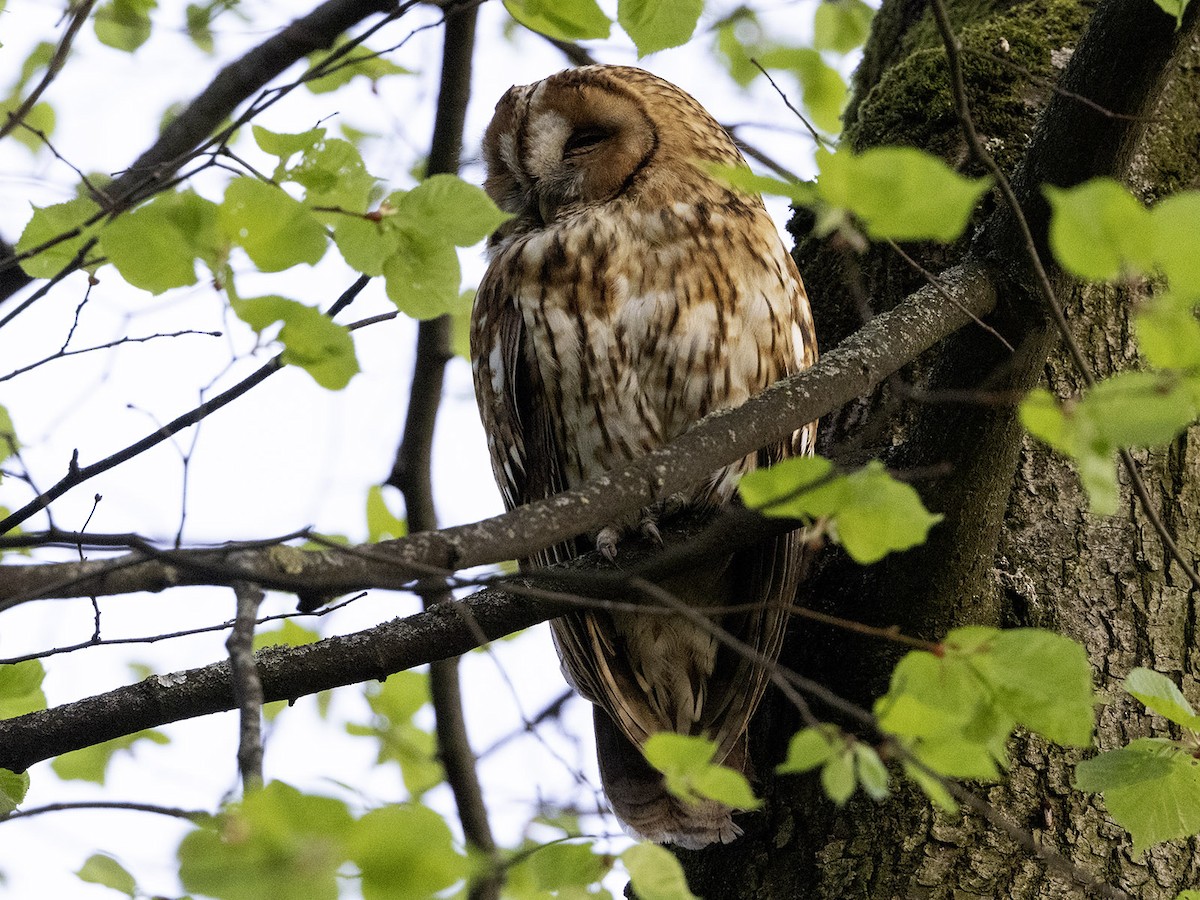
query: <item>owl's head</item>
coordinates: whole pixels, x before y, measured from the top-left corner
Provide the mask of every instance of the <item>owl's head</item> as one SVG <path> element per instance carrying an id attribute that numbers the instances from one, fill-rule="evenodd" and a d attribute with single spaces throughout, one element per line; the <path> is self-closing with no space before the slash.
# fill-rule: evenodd
<path id="1" fill-rule="evenodd" d="M 595 65 L 566 70 L 535 83 L 511 88 L 499 101 L 482 143 L 487 169 L 486 191 L 501 208 L 515 215 L 498 236 L 542 228 L 578 210 L 625 198 L 663 206 L 688 195 L 689 189 L 711 189 L 714 184 L 695 163 L 739 164 L 743 159 L 727 133 L 691 96 L 663 79 L 633 67 Z"/>

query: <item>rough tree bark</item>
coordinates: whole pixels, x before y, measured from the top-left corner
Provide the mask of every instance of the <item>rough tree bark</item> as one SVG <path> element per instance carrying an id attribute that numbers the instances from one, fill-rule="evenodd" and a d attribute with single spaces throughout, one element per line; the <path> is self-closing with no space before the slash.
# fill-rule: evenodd
<path id="1" fill-rule="evenodd" d="M 1144 664 L 1177 679 L 1194 700 L 1200 660 L 1195 649 L 1197 593 L 1167 555 L 1122 475 L 1122 512 L 1108 519 L 1091 515 L 1071 465 L 1023 435 L 1015 416 L 1015 397 L 1040 382 L 1064 397 L 1083 387 L 1031 285 L 1026 257 L 1005 210 L 993 199 L 973 234 L 956 246 L 907 248 L 935 272 L 968 256 L 988 260 L 1002 300 L 989 320 L 1017 349 L 1013 354 L 981 329 L 966 329 L 935 348 L 872 394 L 830 415 L 823 423 L 822 450 L 848 460 L 874 455 L 915 475 L 927 503 L 947 516 L 926 546 L 865 569 L 829 552 L 800 599 L 815 608 L 935 640 L 957 624 L 1036 626 L 1057 630 L 1085 643 L 1100 687 L 1113 697 L 1098 713 L 1099 747 L 1113 747 L 1150 732 L 1150 723 L 1116 689 L 1129 669 Z M 988 148 L 1025 198 L 1039 248 L 1045 254 L 1045 204 L 1035 190 L 1038 183 L 1074 184 L 1103 173 L 1124 179 L 1148 201 L 1200 181 L 1197 67 L 1200 55 L 1188 21 L 1179 33 L 1149 0 L 1096 4 L 1062 0 L 949 0 L 946 5 L 961 43 L 971 113 Z M 758 722 L 765 738 L 759 768 L 769 805 L 764 813 L 745 817 L 746 837 L 730 846 L 682 855 L 693 891 L 707 898 L 1058 898 L 1086 894 L 1078 883 L 1053 872 L 975 814 L 941 815 L 916 791 L 904 789 L 882 805 L 857 796 L 841 810 L 823 796 L 813 777 L 773 779 L 770 774 L 797 722 L 777 697 Z M 1018 734 L 1006 782 L 977 790 L 1010 821 L 1099 881 L 1152 900 L 1200 885 L 1198 842 L 1158 847 L 1140 858 L 1103 812 L 1102 801 L 1071 789 L 1074 754 Z M 968 174 L 982 174 L 966 145 L 950 93 L 945 51 L 926 0 L 884 0 L 858 73 L 845 136 L 856 147 L 902 143 L 931 149 Z M 921 278 L 886 247 L 859 258 L 804 233 L 806 223 L 797 215 L 797 256 L 826 349 L 909 292 Z M 800 622 L 784 661 L 866 706 L 881 693 L 902 648 Z M 1081 289 L 1051 272 L 1069 322 L 1097 377 L 1138 365 L 1128 316 L 1146 285 Z M 1168 449 L 1136 455 L 1156 507 L 1185 553 L 1200 544 L 1200 428 L 1192 428 Z M 1050 88 L 1051 79 L 1134 119 L 1105 116 Z M 1146 58 L 1157 52 L 1168 61 L 1163 82 Z"/>

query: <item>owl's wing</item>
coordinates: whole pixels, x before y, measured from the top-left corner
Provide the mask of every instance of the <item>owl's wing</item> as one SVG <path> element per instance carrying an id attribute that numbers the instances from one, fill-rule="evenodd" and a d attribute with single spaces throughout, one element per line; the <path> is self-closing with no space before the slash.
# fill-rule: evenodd
<path id="1" fill-rule="evenodd" d="M 490 267 L 476 294 L 471 334 L 474 382 L 494 473 L 507 510 L 566 490 L 563 456 L 558 444 L 540 371 L 522 316 L 500 266 Z M 574 544 L 560 544 L 537 553 L 528 563 L 539 568 L 576 556 Z"/>

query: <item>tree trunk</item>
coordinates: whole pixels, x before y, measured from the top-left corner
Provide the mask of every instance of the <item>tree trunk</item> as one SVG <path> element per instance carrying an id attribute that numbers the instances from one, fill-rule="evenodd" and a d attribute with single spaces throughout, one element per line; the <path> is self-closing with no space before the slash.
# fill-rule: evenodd
<path id="1" fill-rule="evenodd" d="M 849 463 L 873 456 L 912 476 L 928 505 L 947 516 L 925 546 L 864 569 L 827 550 L 799 599 L 813 608 L 935 640 L 957 625 L 1034 626 L 1058 630 L 1087 646 L 1098 687 L 1112 699 L 1098 713 L 1098 746 L 1109 749 L 1151 732 L 1151 723 L 1118 688 L 1132 667 L 1146 665 L 1178 680 L 1196 700 L 1196 592 L 1169 558 L 1122 475 L 1122 512 L 1108 519 L 1092 515 L 1071 464 L 1025 436 L 1016 419 L 1016 398 L 1039 382 L 1065 397 L 1083 386 L 1029 281 L 1027 257 L 1007 209 L 993 196 L 969 237 L 954 246 L 905 248 L 935 273 L 971 254 L 991 264 L 1004 298 L 990 322 L 1017 350 L 1012 353 L 984 329 L 967 327 L 876 391 L 822 421 L 821 451 Z M 1125 179 L 1148 201 L 1196 185 L 1200 166 L 1200 84 L 1193 9 L 1180 30 L 1148 0 L 1093 4 L 1069 0 L 949 2 L 950 17 L 959 36 L 972 117 L 988 149 L 1014 181 L 1046 263 L 1043 181 L 1069 186 L 1101 173 Z M 815 777 L 770 774 L 799 723 L 777 696 L 757 721 L 765 812 L 744 817 L 745 837 L 729 846 L 681 854 L 693 891 L 704 898 L 1052 898 L 1084 895 L 1080 881 L 1053 870 L 975 814 L 942 815 L 916 790 L 902 784 L 884 804 L 857 795 L 840 810 L 822 794 Z M 1200 884 L 1198 842 L 1163 845 L 1134 858 L 1127 836 L 1105 816 L 1101 799 L 1072 790 L 1073 764 L 1082 756 L 1019 733 L 1010 750 L 1013 764 L 1002 785 L 970 786 L 1010 821 L 1094 879 L 1151 900 Z M 967 174 L 983 174 L 967 148 L 951 96 L 944 49 L 926 0 L 884 0 L 856 80 L 845 139 L 857 148 L 902 143 L 933 150 Z M 801 232 L 795 254 L 809 289 L 823 348 L 831 347 L 869 316 L 889 309 L 924 280 L 885 246 L 859 257 Z M 798 622 L 784 662 L 869 709 L 904 648 L 815 624 Z M 1138 365 L 1128 316 L 1144 286 L 1081 288 L 1050 272 L 1071 327 L 1098 377 Z M 1165 450 L 1135 455 L 1156 507 L 1185 553 L 1200 544 L 1200 428 L 1193 428 Z M 1062 83 L 1127 117 L 1103 116 L 1050 89 L 1079 49 Z M 1113 51 L 1123 40 L 1142 49 L 1126 54 Z"/>

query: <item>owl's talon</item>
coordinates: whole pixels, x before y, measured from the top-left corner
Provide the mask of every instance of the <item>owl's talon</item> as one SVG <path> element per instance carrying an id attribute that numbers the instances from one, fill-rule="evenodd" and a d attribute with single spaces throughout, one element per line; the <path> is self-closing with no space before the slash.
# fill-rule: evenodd
<path id="1" fill-rule="evenodd" d="M 614 562 L 617 554 L 617 546 L 620 539 L 620 530 L 612 526 L 606 526 L 599 531 L 596 538 L 596 549 L 609 563 Z"/>
<path id="2" fill-rule="evenodd" d="M 657 547 L 662 547 L 664 542 L 660 531 L 657 525 L 656 514 L 649 510 L 645 510 L 638 526 L 638 531 L 643 538 L 651 542 Z"/>

